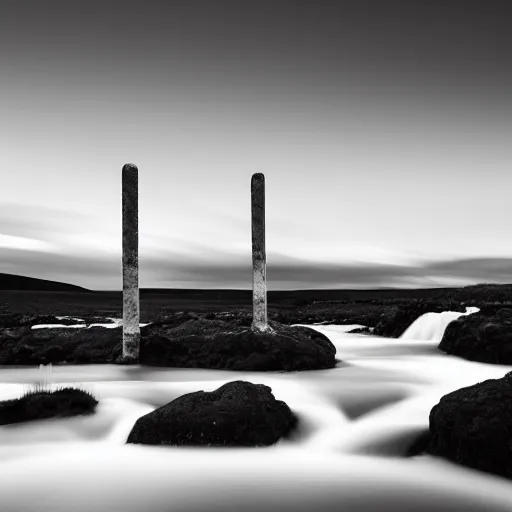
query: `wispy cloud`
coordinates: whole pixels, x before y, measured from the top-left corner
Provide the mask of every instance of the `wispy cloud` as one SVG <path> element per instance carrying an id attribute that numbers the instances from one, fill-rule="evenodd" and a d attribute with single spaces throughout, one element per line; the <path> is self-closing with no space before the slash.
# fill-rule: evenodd
<path id="1" fill-rule="evenodd" d="M 377 246 L 352 243 L 346 240 L 328 239 L 306 242 L 287 228 L 285 223 L 280 231 L 274 230 L 268 244 L 268 279 L 270 289 L 413 287 L 456 286 L 481 282 L 512 283 L 512 258 L 503 257 L 442 258 L 436 260 L 415 254 Z M 37 206 L 28 207 L 2 203 L 0 210 L 0 271 L 67 282 L 94 289 L 121 289 L 121 236 L 119 228 L 113 231 L 111 225 L 101 225 L 95 217 L 65 212 L 56 209 Z M 251 288 L 251 267 L 250 240 L 245 223 L 223 213 L 216 220 L 212 211 L 206 236 L 182 232 L 161 233 L 156 229 L 144 229 L 140 236 L 140 283 L 142 287 L 188 287 Z M 216 222 L 229 225 L 228 232 L 216 236 Z"/>
<path id="2" fill-rule="evenodd" d="M 91 221 L 91 217 L 71 210 L 55 208 L 39 205 L 33 205 L 2 201 L 0 204 L 0 233 L 6 235 L 31 238 L 49 241 L 56 239 L 60 239 L 63 235 L 67 235 L 75 233 L 83 226 L 89 225 Z"/>
<path id="3" fill-rule="evenodd" d="M 13 249 L 32 251 L 55 252 L 55 247 L 51 244 L 44 241 L 31 238 L 17 236 L 7 235 L 0 234 L 0 248 Z"/>
<path id="4" fill-rule="evenodd" d="M 492 282 L 503 283 L 512 281 L 512 258 L 485 258 L 438 261 L 417 265 L 374 263 L 336 263 L 304 260 L 277 256 L 269 259 L 267 275 L 270 289 L 333 288 L 422 287 L 456 286 L 481 282 Z M 205 247 L 202 253 L 189 254 L 170 250 L 140 258 L 140 283 L 142 287 L 251 288 L 251 261 L 248 255 L 225 252 Z M 121 258 L 106 253 L 92 252 L 74 255 L 0 247 L 0 271 L 68 282 L 95 289 L 121 289 Z"/>

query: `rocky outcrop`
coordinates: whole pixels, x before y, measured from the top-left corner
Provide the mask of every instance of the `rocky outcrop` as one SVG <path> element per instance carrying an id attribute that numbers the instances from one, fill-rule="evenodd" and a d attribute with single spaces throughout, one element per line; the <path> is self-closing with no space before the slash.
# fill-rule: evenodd
<path id="1" fill-rule="evenodd" d="M 140 360 L 141 364 L 157 366 L 223 369 L 254 371 L 288 371 L 330 368 L 336 365 L 334 345 L 321 333 L 305 327 L 295 327 L 269 322 L 271 329 L 264 332 L 255 331 L 242 320 L 209 320 L 198 317 L 172 323 L 154 323 L 141 328 L 141 341 Z M 80 364 L 121 362 L 122 329 L 101 327 L 36 329 L 26 327 L 0 328 L 0 364 L 17 364 L 21 365 L 71 363 Z"/>
<path id="2" fill-rule="evenodd" d="M 295 426 L 297 419 L 286 403 L 275 399 L 270 388 L 264 385 L 241 381 L 235 381 L 225 384 L 213 392 L 198 391 L 184 395 L 146 415 L 138 419 L 128 436 L 127 443 L 157 445 L 248 446 L 267 446 L 275 443 Z"/>
<path id="3" fill-rule="evenodd" d="M 270 371 L 283 370 L 287 371 L 329 368 L 334 367 L 336 363 L 334 346 L 326 336 L 310 328 L 288 326 L 269 321 L 270 330 L 261 332 L 253 330 L 250 326 L 242 325 L 238 322 L 226 322 L 197 318 L 169 328 L 151 324 L 141 329 L 141 363 L 158 366 L 208 368 L 253 371 Z"/>
<path id="4" fill-rule="evenodd" d="M 512 309 L 503 308 L 494 313 L 481 312 L 459 318 L 449 324 L 439 345 L 439 349 L 447 353 L 459 356 L 469 360 L 490 363 L 508 365 L 512 364 Z"/>
<path id="5" fill-rule="evenodd" d="M 507 374 L 504 378 L 489 380 L 446 394 L 431 411 L 429 419 L 429 435 L 419 440 L 417 446 L 431 454 L 443 457 L 452 461 L 472 468 L 506 477 L 512 479 L 512 446 L 511 442 L 512 422 L 512 374 Z"/>
<path id="6" fill-rule="evenodd" d="M 113 363 L 121 353 L 121 343 L 122 335 L 121 328 L 92 327 L 88 328 L 58 328 L 33 330 L 29 327 L 17 327 L 0 329 L 0 364 L 28 365 L 68 363 L 82 364 L 97 363 Z"/>

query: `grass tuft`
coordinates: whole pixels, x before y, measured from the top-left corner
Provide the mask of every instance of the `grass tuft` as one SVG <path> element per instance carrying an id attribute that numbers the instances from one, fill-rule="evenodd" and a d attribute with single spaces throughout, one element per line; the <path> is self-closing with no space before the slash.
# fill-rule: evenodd
<path id="1" fill-rule="evenodd" d="M 60 418 L 92 414 L 95 410 L 98 401 L 90 392 L 80 389 L 72 387 L 64 387 L 53 390 L 46 390 L 42 386 L 38 386 L 34 389 L 28 390 L 19 398 L 11 400 L 0 401 L 0 425 L 3 425 L 52 418 Z"/>

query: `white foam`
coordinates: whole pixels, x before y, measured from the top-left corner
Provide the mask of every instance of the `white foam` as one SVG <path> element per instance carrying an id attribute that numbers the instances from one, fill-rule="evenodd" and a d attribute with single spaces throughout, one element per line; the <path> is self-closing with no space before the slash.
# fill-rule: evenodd
<path id="1" fill-rule="evenodd" d="M 430 341 L 434 343 L 438 343 L 440 342 L 449 323 L 462 316 L 473 314 L 481 310 L 475 307 L 467 307 L 465 313 L 449 311 L 438 313 L 427 313 L 419 317 L 400 337 L 402 339 L 409 339 L 425 341 Z"/>
<path id="2" fill-rule="evenodd" d="M 38 324 L 31 327 L 32 329 L 53 328 L 66 328 L 75 329 L 79 328 L 86 329 L 93 327 L 117 328 L 122 326 L 122 319 L 118 318 L 107 318 L 113 322 L 105 323 L 94 323 L 88 324 L 84 323 L 68 325 L 62 324 Z M 61 319 L 75 319 L 74 317 L 55 317 Z M 140 323 L 139 326 L 142 327 L 149 325 L 151 323 Z M 84 322 L 84 320 L 76 319 L 77 320 Z"/>
<path id="3" fill-rule="evenodd" d="M 346 333 L 356 326 L 317 325 L 312 327 L 330 337 L 342 362 L 334 369 L 300 372 L 235 372 L 198 369 L 176 369 L 110 365 L 56 366 L 41 368 L 0 368 L 0 399 L 15 398 L 46 374 L 46 386 L 52 388 L 73 385 L 90 391 L 101 401 L 93 416 L 58 419 L 0 427 L 0 494 L 5 512 L 101 512 L 155 512 L 203 510 L 243 510 L 249 512 L 268 510 L 321 511 L 349 510 L 355 512 L 384 510 L 430 512 L 434 509 L 465 512 L 510 510 L 512 483 L 428 457 L 402 458 L 408 447 L 428 425 L 429 411 L 445 393 L 490 378 L 503 377 L 512 367 L 471 362 L 443 354 L 436 349 L 433 340 L 439 331 L 425 329 L 424 339 L 392 339 Z M 233 449 L 150 447 L 124 445 L 129 432 L 138 417 L 186 393 L 201 390 L 210 391 L 234 379 L 269 385 L 277 399 L 284 400 L 300 419 L 298 431 L 269 448 Z"/>

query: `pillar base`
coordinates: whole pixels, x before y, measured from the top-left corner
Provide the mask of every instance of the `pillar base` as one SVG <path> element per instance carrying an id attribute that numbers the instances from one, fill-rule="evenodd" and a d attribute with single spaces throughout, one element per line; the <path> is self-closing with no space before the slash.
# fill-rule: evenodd
<path id="1" fill-rule="evenodd" d="M 253 331 L 260 332 L 271 332 L 274 330 L 267 324 L 262 324 L 253 322 L 251 326 L 251 328 Z"/>
<path id="2" fill-rule="evenodd" d="M 120 356 L 114 361 L 114 364 L 121 365 L 137 365 L 140 363 L 139 362 L 138 358 Z"/>
<path id="3" fill-rule="evenodd" d="M 124 364 L 131 364 L 128 361 L 132 364 L 138 364 L 139 360 L 140 348 L 140 333 L 123 333 L 123 351 L 122 355 L 120 359 L 127 361 L 128 362 Z"/>

